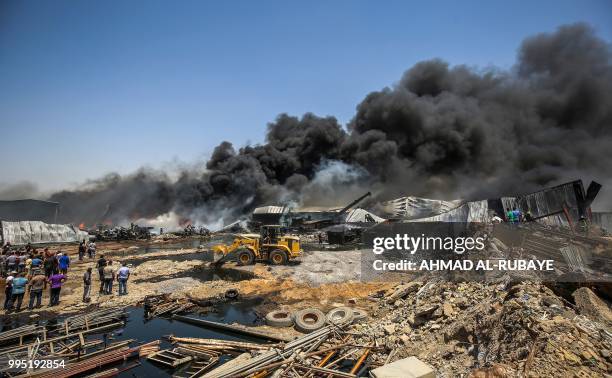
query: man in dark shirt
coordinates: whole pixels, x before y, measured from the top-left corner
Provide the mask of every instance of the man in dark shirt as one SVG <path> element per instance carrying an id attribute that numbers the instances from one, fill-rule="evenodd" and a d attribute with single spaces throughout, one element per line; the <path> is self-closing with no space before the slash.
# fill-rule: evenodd
<path id="1" fill-rule="evenodd" d="M 86 248 L 85 243 L 83 240 L 82 242 L 80 242 L 78 249 L 78 255 L 79 261 L 82 261 L 84 256 L 86 252 Z"/>
<path id="2" fill-rule="evenodd" d="M 34 270 L 34 275 L 30 281 L 28 285 L 29 289 L 29 305 L 28 307 L 31 311 L 34 307 L 34 303 L 36 300 L 36 307 L 39 308 L 41 307 L 42 298 L 43 290 L 46 289 L 46 277 L 38 270 Z"/>
<path id="3" fill-rule="evenodd" d="M 92 275 L 92 269 L 91 267 L 86 269 L 88 270 L 84 273 L 83 278 L 84 287 L 83 298 L 83 302 L 89 302 L 90 300 L 91 283 Z"/>
<path id="4" fill-rule="evenodd" d="M 44 262 L 44 266 L 45 276 L 49 277 L 53 274 L 53 270 L 56 262 L 56 258 L 53 256 L 48 256 L 48 254 L 45 258 Z"/>
<path id="5" fill-rule="evenodd" d="M 104 255 L 100 255 L 100 257 L 97 262 L 96 267 L 98 269 L 100 281 L 100 288 L 99 293 L 103 293 L 104 291 L 104 267 L 106 267 L 107 263 L 106 258 L 105 260 Z"/>

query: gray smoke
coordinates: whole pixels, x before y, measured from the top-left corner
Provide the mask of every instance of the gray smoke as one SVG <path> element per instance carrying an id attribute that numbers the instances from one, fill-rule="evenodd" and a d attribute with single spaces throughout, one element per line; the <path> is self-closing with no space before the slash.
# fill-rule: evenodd
<path id="1" fill-rule="evenodd" d="M 577 178 L 594 179 L 610 184 L 609 172 L 612 167 L 612 71 L 610 45 L 597 37 L 587 24 L 561 26 L 555 33 L 537 35 L 524 41 L 519 50 L 517 63 L 512 70 L 478 70 L 464 66 L 451 67 L 442 59 L 420 62 L 407 71 L 396 86 L 369 93 L 357 107 L 355 115 L 345 130 L 334 118 L 306 114 L 300 118 L 282 114 L 268 126 L 265 144 L 236 148 L 226 141 L 216 147 L 209 161 L 198 169 L 183 170 L 175 181 L 162 172 L 143 170 L 126 177 L 111 175 L 90 183 L 78 190 L 53 194 L 50 199 L 61 202 L 64 221 L 93 223 L 106 219 L 113 222 L 156 216 L 172 210 L 184 217 L 207 222 L 222 213 L 229 219 L 247 213 L 255 206 L 283 202 L 314 202 L 335 193 L 340 202 L 366 188 L 375 190 L 379 200 L 405 194 L 442 198 L 483 198 L 520 193 Z M 333 180 L 323 178 L 332 171 L 340 178 Z M 330 190 L 322 187 L 321 182 L 329 183 Z"/>

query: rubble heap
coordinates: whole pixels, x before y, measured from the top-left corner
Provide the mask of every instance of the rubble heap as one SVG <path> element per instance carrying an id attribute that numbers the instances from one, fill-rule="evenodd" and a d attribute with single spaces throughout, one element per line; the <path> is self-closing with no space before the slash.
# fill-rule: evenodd
<path id="1" fill-rule="evenodd" d="M 582 297 L 597 298 L 597 314 L 592 306 L 574 305 L 556 294 L 544 284 L 511 282 L 507 279 L 499 283 L 412 282 L 400 285 L 392 292 L 376 300 L 378 304 L 371 321 L 352 326 L 357 333 L 371 335 L 383 341 L 390 355 L 373 356 L 375 364 L 390 358 L 391 361 L 410 356 L 416 356 L 434 367 L 438 376 L 451 377 L 470 374 L 474 376 L 552 376 L 600 376 L 612 372 L 612 335 L 608 324 L 602 321 L 611 315 L 610 309 L 588 287 L 580 288 L 576 293 Z"/>

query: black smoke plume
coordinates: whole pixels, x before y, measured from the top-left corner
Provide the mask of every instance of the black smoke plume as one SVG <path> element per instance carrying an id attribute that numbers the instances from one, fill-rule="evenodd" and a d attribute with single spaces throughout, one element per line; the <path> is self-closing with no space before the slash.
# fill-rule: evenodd
<path id="1" fill-rule="evenodd" d="M 49 199 L 61 203 L 63 221 L 92 223 L 106 220 L 116 223 L 131 219 L 150 218 L 172 211 L 195 221 L 209 222 L 220 217 L 229 220 L 246 213 L 258 205 L 292 201 L 330 200 L 317 195 L 323 186 L 330 185 L 337 198 L 358 193 L 365 188 L 373 188 L 380 200 L 399 195 L 473 199 L 515 194 L 581 177 L 611 184 L 612 158 L 612 70 L 610 45 L 597 37 L 587 24 L 562 26 L 554 33 L 533 36 L 522 42 L 515 67 L 509 71 L 494 69 L 480 70 L 464 66 L 452 67 L 440 59 L 420 62 L 408 70 L 395 86 L 371 93 L 357 106 L 356 113 L 346 129 L 334 118 L 305 114 L 301 118 L 282 114 L 268 126 L 265 144 L 236 148 L 226 141 L 217 146 L 204 168 L 181 171 L 177 180 L 161 172 L 143 170 L 125 177 L 113 175 L 89 183 L 80 190 L 54 193 Z M 335 179 L 323 181 L 324 172 L 335 172 Z M 337 178 L 350 172 L 347 179 Z"/>

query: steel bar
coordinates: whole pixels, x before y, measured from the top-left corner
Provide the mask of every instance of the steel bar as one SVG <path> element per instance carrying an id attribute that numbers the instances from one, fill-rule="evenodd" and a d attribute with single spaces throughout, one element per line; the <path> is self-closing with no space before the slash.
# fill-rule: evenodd
<path id="1" fill-rule="evenodd" d="M 200 319 L 196 318 L 178 315 L 174 315 L 173 319 L 209 328 L 219 329 L 256 337 L 275 341 L 288 342 L 294 339 L 286 337 L 262 332 L 250 329 L 246 327 L 242 327 Z"/>

